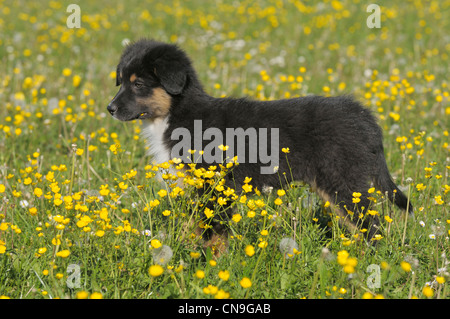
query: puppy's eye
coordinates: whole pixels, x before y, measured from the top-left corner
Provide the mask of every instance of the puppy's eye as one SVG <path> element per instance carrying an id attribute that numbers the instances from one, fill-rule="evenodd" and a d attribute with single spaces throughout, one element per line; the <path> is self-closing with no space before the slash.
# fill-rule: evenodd
<path id="1" fill-rule="evenodd" d="M 134 81 L 134 85 L 136 88 L 140 88 L 143 87 L 143 83 L 141 82 L 136 81 L 135 83 Z"/>

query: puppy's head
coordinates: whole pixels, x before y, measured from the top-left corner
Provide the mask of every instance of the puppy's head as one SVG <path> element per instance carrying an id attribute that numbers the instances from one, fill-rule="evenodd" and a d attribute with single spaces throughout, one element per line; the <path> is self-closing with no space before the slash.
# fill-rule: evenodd
<path id="1" fill-rule="evenodd" d="M 134 43 L 126 47 L 117 66 L 116 79 L 116 86 L 120 86 L 119 91 L 110 103 L 107 108 L 112 116 L 122 121 L 129 121 L 137 119 L 155 119 L 161 117 L 165 117 L 169 112 L 172 105 L 173 97 L 182 94 L 185 88 L 190 67 L 190 62 L 185 53 L 173 45 L 145 39 Z"/>

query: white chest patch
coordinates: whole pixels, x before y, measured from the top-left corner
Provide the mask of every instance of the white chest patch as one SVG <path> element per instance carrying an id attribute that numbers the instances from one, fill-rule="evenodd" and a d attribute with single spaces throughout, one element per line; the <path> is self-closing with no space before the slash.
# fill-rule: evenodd
<path id="1" fill-rule="evenodd" d="M 164 118 L 158 118 L 153 121 L 143 121 L 143 128 L 141 134 L 146 141 L 149 148 L 148 155 L 152 156 L 155 163 L 158 164 L 169 161 L 170 157 L 170 151 L 164 142 L 163 136 L 168 126 L 168 118 L 166 117 Z"/>

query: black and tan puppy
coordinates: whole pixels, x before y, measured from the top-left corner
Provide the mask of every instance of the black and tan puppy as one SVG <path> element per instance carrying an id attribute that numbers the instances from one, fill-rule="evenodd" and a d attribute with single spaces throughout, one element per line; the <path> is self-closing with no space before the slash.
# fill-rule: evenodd
<path id="1" fill-rule="evenodd" d="M 348 215 L 348 211 L 355 211 L 355 205 L 352 201 L 354 191 L 361 193 L 358 209 L 363 212 L 370 204 L 367 191 L 372 185 L 387 195 L 389 199 L 402 209 L 412 212 L 412 207 L 407 198 L 397 187 L 390 176 L 384 156 L 382 133 L 371 112 L 349 97 L 328 97 L 312 96 L 272 101 L 256 101 L 245 98 L 214 98 L 205 93 L 186 54 L 176 46 L 151 40 L 140 40 L 125 48 L 117 68 L 117 84 L 121 88 L 107 108 L 113 117 L 122 121 L 141 119 L 144 126 L 143 132 L 150 146 L 150 153 L 158 163 L 167 161 L 181 152 L 180 141 L 183 132 L 191 133 L 189 143 L 191 149 L 207 149 L 214 136 L 219 145 L 242 138 L 244 142 L 229 153 L 231 157 L 239 150 L 245 149 L 238 157 L 239 165 L 234 168 L 233 175 L 226 183 L 239 191 L 246 176 L 252 178 L 251 184 L 261 190 L 264 186 L 281 187 L 280 182 L 302 181 L 311 185 L 323 199 L 333 204 L 337 213 L 355 225 L 359 214 Z M 210 159 L 197 164 L 206 168 L 221 158 L 210 148 Z M 377 218 L 370 217 L 364 226 L 369 229 L 369 237 L 376 232 Z M 289 148 L 288 161 L 281 148 Z"/>

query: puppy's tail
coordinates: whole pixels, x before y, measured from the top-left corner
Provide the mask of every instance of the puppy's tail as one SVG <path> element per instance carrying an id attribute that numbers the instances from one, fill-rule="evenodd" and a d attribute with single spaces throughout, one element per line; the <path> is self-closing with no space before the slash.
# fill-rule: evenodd
<path id="1" fill-rule="evenodd" d="M 406 211 L 410 214 L 413 214 L 413 207 L 409 199 L 397 186 L 394 182 L 389 172 L 383 152 L 379 154 L 377 162 L 378 166 L 378 176 L 376 176 L 374 182 L 376 187 L 386 194 L 387 193 L 389 200 L 395 204 L 400 208 Z"/>

